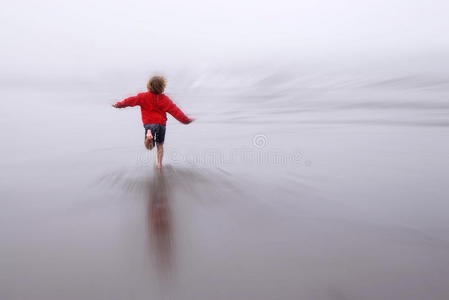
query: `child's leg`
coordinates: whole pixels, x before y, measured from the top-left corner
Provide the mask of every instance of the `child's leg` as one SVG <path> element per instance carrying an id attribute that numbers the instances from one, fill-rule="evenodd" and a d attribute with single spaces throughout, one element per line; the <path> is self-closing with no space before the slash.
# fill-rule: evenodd
<path id="1" fill-rule="evenodd" d="M 149 150 L 152 150 L 154 146 L 154 141 L 152 137 L 147 137 L 144 142 L 145 147 Z"/>
<path id="2" fill-rule="evenodd" d="M 147 149 L 152 150 L 152 149 L 154 146 L 154 137 L 151 128 L 146 128 L 146 137 L 144 141 L 144 144 Z"/>
<path id="3" fill-rule="evenodd" d="M 163 151 L 163 144 L 161 144 L 157 143 L 157 152 L 158 168 L 161 169 L 162 167 Z"/>
<path id="4" fill-rule="evenodd" d="M 165 133 L 166 129 L 165 125 L 161 125 L 159 124 L 157 125 L 156 138 L 157 150 L 158 164 L 158 168 L 161 169 L 162 169 L 163 152 L 163 146 L 165 138 Z"/>

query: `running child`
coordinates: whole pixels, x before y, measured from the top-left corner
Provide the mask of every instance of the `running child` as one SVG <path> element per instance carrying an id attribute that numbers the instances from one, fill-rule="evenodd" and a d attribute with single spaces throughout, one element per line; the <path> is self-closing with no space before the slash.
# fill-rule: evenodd
<path id="1" fill-rule="evenodd" d="M 132 107 L 138 105 L 140 105 L 143 124 L 145 129 L 145 139 L 144 144 L 147 149 L 152 150 L 156 143 L 157 149 L 157 165 L 160 170 L 162 168 L 163 146 L 165 137 L 167 116 L 166 115 L 167 112 L 183 124 L 188 124 L 195 120 L 188 117 L 174 104 L 170 98 L 163 93 L 166 86 L 166 81 L 164 77 L 158 76 L 154 76 L 149 81 L 147 85 L 148 91 L 126 99 L 113 105 L 113 107 L 118 108 Z"/>

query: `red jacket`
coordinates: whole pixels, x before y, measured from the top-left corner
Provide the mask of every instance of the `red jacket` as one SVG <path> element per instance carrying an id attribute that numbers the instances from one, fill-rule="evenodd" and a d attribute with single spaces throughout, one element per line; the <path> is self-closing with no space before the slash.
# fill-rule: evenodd
<path id="1" fill-rule="evenodd" d="M 136 96 L 131 97 L 127 98 L 122 101 L 115 104 L 115 107 L 120 108 L 139 105 L 141 109 L 142 118 L 143 124 L 159 124 L 166 125 L 167 118 L 166 113 L 169 113 L 175 118 L 182 123 L 187 124 L 193 121 L 183 113 L 172 101 L 169 97 L 164 94 L 159 95 L 149 92 L 144 93 L 140 93 Z"/>

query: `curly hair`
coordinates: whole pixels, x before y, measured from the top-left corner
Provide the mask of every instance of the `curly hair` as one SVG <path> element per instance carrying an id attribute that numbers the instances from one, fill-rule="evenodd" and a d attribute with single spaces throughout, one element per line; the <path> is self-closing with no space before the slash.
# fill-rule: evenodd
<path id="1" fill-rule="evenodd" d="M 157 94 L 161 94 L 164 92 L 166 85 L 166 80 L 164 77 L 160 76 L 154 76 L 148 81 L 147 86 L 148 90 L 153 93 Z"/>

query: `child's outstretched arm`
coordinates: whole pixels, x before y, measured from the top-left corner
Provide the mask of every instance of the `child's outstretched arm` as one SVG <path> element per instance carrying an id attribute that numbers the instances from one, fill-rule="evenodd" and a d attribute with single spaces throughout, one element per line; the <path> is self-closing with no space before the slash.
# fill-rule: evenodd
<path id="1" fill-rule="evenodd" d="M 194 119 L 187 116 L 167 97 L 167 103 L 165 107 L 165 111 L 169 113 L 176 119 L 180 122 L 186 124 L 188 124 L 195 120 Z"/>
<path id="2" fill-rule="evenodd" d="M 132 107 L 138 105 L 140 105 L 140 99 L 139 95 L 131 97 L 125 99 L 122 101 L 112 105 L 113 107 L 118 108 Z"/>

